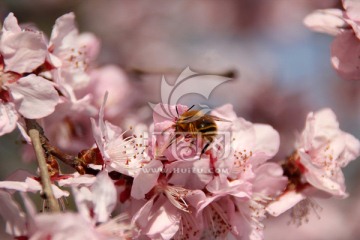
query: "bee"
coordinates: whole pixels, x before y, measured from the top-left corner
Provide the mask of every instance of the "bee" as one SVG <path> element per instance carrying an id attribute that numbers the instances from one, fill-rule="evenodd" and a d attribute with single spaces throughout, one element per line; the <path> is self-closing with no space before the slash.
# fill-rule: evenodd
<path id="1" fill-rule="evenodd" d="M 201 155 L 205 153 L 207 149 L 214 140 L 217 134 L 217 126 L 216 121 L 222 121 L 229 122 L 231 121 L 214 116 L 205 113 L 201 110 L 192 110 L 194 105 L 185 112 L 179 115 L 177 107 L 176 110 L 178 116 L 175 121 L 175 123 L 170 127 L 175 129 L 175 134 L 168 144 L 167 148 L 171 146 L 177 139 L 187 133 L 191 137 L 196 138 L 200 134 L 202 140 L 205 140 L 206 143 L 202 149 Z"/>

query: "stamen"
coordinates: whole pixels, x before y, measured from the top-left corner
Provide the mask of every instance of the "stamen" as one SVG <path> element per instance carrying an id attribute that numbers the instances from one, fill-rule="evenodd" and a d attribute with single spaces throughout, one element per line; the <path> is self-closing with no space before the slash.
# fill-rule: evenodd
<path id="1" fill-rule="evenodd" d="M 186 212 L 190 212 L 188 208 L 190 207 L 184 199 L 187 195 L 189 192 L 190 191 L 181 187 L 178 187 L 166 185 L 164 192 L 167 197 L 172 204 L 179 209 Z"/>
<path id="2" fill-rule="evenodd" d="M 287 223 L 290 224 L 295 224 L 299 227 L 300 226 L 304 223 L 308 223 L 309 221 L 309 217 L 311 213 L 311 210 L 313 210 L 317 218 L 319 219 L 321 218 L 317 210 L 322 210 L 322 208 L 314 201 L 308 198 L 303 200 L 293 207 L 290 214 L 291 220 Z"/>

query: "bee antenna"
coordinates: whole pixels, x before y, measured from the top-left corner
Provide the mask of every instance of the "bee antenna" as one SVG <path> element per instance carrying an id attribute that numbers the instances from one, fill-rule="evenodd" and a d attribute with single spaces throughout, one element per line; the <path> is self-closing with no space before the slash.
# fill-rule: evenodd
<path id="1" fill-rule="evenodd" d="M 186 111 L 190 111 L 195 105 L 193 105 Z"/>
<path id="2" fill-rule="evenodd" d="M 176 109 L 177 117 L 179 117 L 178 107 L 176 105 Z"/>

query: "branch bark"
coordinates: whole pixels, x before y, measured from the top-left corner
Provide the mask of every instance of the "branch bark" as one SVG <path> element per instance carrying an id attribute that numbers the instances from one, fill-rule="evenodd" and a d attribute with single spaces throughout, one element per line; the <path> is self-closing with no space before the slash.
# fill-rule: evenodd
<path id="1" fill-rule="evenodd" d="M 35 120 L 27 119 L 25 119 L 28 133 L 31 139 L 38 163 L 38 164 L 40 171 L 41 182 L 44 195 L 46 199 L 49 203 L 49 207 L 51 212 L 59 212 L 60 208 L 58 202 L 55 198 L 52 190 L 50 178 L 47 167 L 45 155 L 40 138 L 40 134 L 44 133 L 43 132 L 42 130 L 36 122 Z"/>

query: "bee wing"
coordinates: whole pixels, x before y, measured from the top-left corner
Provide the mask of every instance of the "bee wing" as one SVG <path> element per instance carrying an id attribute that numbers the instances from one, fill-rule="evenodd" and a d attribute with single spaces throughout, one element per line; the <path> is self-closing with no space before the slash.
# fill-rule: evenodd
<path id="1" fill-rule="evenodd" d="M 211 115 L 210 116 L 211 118 L 216 121 L 228 122 L 232 122 L 232 121 L 218 117 Z"/>

